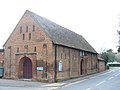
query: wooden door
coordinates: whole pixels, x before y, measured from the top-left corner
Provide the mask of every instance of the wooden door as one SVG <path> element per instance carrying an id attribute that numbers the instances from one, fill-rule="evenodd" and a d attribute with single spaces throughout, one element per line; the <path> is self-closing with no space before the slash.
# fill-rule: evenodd
<path id="1" fill-rule="evenodd" d="M 85 74 L 84 73 L 84 62 L 82 58 L 80 65 L 81 70 L 80 68 L 81 71 L 81 75 Z"/>
<path id="2" fill-rule="evenodd" d="M 30 79 L 32 78 L 32 64 L 31 60 L 27 59 L 23 62 L 23 78 Z"/>

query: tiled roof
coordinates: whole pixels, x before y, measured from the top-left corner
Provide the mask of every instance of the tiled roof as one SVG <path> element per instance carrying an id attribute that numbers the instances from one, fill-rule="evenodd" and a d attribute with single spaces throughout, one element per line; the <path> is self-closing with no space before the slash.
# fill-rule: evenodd
<path id="1" fill-rule="evenodd" d="M 97 53 L 93 47 L 80 35 L 78 35 L 78 34 L 63 27 L 53 22 L 38 15 L 32 12 L 27 10 L 26 13 L 30 14 L 31 16 L 36 22 L 37 23 L 44 29 L 44 31 L 50 38 L 53 42 L 54 44 L 63 45 L 68 47 L 72 47 L 73 48 L 82 50 L 90 52 Z"/>

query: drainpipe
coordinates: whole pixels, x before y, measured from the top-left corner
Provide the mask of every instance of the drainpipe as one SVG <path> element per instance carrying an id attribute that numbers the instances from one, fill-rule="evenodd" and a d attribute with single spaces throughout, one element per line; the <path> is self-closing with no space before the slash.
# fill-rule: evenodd
<path id="1" fill-rule="evenodd" d="M 45 70 L 46 74 L 46 78 L 49 79 L 47 66 L 47 45 L 45 46 L 45 50 L 46 58 L 45 56 L 46 62 L 46 72 Z"/>
<path id="2" fill-rule="evenodd" d="M 56 80 L 57 76 L 57 45 L 55 44 L 54 43 L 55 47 L 55 55 L 54 68 L 54 82 L 58 81 Z"/>
<path id="3" fill-rule="evenodd" d="M 70 51 L 70 47 L 69 49 L 69 79 L 71 76 L 71 64 L 70 59 L 71 61 Z"/>

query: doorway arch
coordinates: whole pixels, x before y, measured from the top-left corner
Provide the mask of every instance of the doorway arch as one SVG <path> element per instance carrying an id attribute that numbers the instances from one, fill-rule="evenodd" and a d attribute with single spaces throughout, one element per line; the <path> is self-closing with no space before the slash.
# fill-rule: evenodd
<path id="1" fill-rule="evenodd" d="M 82 58 L 80 64 L 81 75 L 85 74 L 84 73 L 84 62 Z"/>
<path id="2" fill-rule="evenodd" d="M 32 78 L 32 60 L 31 62 L 30 58 L 26 57 L 23 57 L 20 61 L 19 67 L 20 69 L 20 74 L 21 78 L 30 79 Z"/>

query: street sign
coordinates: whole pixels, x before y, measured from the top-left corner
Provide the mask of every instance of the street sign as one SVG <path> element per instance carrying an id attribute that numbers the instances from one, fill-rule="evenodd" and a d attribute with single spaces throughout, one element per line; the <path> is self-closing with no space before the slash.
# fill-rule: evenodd
<path id="1" fill-rule="evenodd" d="M 37 67 L 37 71 L 43 71 L 43 67 Z"/>
<path id="2" fill-rule="evenodd" d="M 62 61 L 59 61 L 58 71 L 62 71 Z"/>

